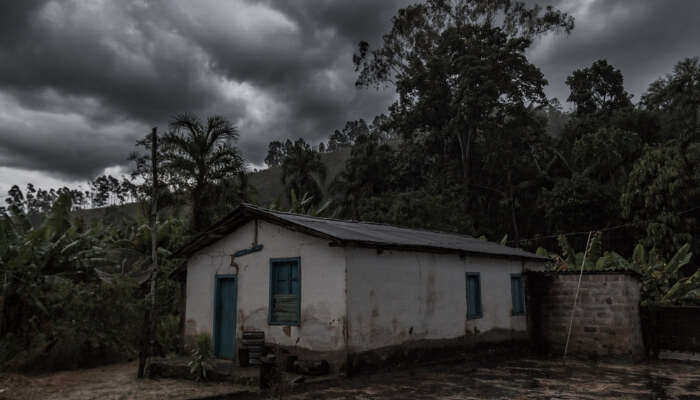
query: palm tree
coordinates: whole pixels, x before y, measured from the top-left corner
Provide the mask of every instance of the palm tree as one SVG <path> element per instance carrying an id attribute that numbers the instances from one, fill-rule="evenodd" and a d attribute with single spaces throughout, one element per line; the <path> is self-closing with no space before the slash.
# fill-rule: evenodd
<path id="1" fill-rule="evenodd" d="M 282 163 L 282 183 L 287 185 L 286 191 L 290 197 L 293 190 L 296 193 L 306 193 L 313 198 L 312 204 L 316 205 L 320 202 L 323 196 L 323 191 L 321 185 L 325 180 L 327 171 L 325 165 L 321 160 L 320 154 L 312 149 L 301 137 L 286 149 L 286 156 Z M 320 182 L 315 179 L 313 173 L 319 177 Z"/>
<path id="2" fill-rule="evenodd" d="M 216 203 L 215 196 L 210 196 L 218 185 L 231 180 L 244 170 L 244 161 L 239 149 L 232 144 L 238 139 L 238 131 L 229 121 L 220 116 L 211 116 L 204 122 L 195 115 L 186 113 L 176 116 L 170 125 L 171 130 L 161 138 L 163 167 L 175 184 L 189 193 L 191 198 L 192 216 L 191 225 L 193 232 L 200 232 L 209 225 L 210 217 L 209 208 Z"/>

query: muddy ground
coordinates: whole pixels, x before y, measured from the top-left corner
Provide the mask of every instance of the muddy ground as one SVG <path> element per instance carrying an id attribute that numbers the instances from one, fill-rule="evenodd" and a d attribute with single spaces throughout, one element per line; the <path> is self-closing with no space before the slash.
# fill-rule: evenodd
<path id="1" fill-rule="evenodd" d="M 407 370 L 361 375 L 348 380 L 313 387 L 303 392 L 289 393 L 283 398 L 316 400 L 321 399 L 440 399 L 448 400 L 493 398 L 498 399 L 700 399 L 700 364 L 677 362 L 624 363 L 568 361 L 566 365 L 559 361 L 520 359 L 516 360 L 485 363 L 466 362 L 454 364 L 415 368 Z"/>
<path id="2" fill-rule="evenodd" d="M 103 400 L 121 400 L 132 399 L 139 400 L 172 399 L 177 400 L 228 394 L 235 391 L 247 391 L 247 387 L 221 383 L 203 383 L 185 380 L 163 379 L 136 379 L 137 362 L 110 365 L 98 368 L 59 372 L 34 376 L 30 376 L 7 373 L 0 374 L 0 400 L 8 400 L 12 399 L 27 400 L 51 399 L 80 400 L 98 399 Z"/>
<path id="3" fill-rule="evenodd" d="M 446 400 L 477 399 L 700 399 L 700 364 L 670 361 L 640 363 L 568 361 L 566 365 L 559 361 L 524 358 L 492 360 L 486 362 L 475 360 L 361 374 L 348 379 L 340 379 L 301 387 L 297 389 L 282 388 L 280 393 L 254 394 L 240 394 L 247 388 L 230 384 L 202 383 L 164 379 L 135 380 L 136 363 L 119 364 L 93 369 L 61 372 L 38 376 L 28 376 L 13 374 L 0 374 L 0 399 L 61 399 L 76 400 L 99 399 L 185 399 L 205 397 L 227 399 L 279 398 L 301 400 L 344 399 L 442 399 Z M 233 397 L 228 394 L 236 391 L 240 392 Z"/>

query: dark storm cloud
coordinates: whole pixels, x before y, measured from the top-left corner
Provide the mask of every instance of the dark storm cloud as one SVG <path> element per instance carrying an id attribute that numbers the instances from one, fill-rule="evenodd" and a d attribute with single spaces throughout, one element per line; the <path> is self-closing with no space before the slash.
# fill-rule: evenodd
<path id="1" fill-rule="evenodd" d="M 67 179 L 88 178 L 109 166 L 124 165 L 135 140 L 145 134 L 153 124 L 165 128 L 171 115 L 184 111 L 225 116 L 238 125 L 241 133 L 240 145 L 250 162 L 261 164 L 269 140 L 299 136 L 316 143 L 348 120 L 372 117 L 385 111 L 393 96 L 392 91 L 356 90 L 351 56 L 360 39 L 378 45 L 398 8 L 407 4 L 409 0 L 229 1 L 201 0 L 50 1 L 26 0 L 0 2 L 0 167 L 37 170 Z M 557 5 L 576 16 L 576 29 L 570 36 L 558 35 L 541 39 L 530 55 L 551 83 L 547 93 L 565 100 L 567 93 L 563 80 L 572 71 L 604 57 L 624 72 L 629 91 L 639 95 L 652 80 L 670 71 L 673 64 L 685 56 L 698 55 L 700 1 L 655 1 L 567 0 Z"/>
<path id="2" fill-rule="evenodd" d="M 681 0 L 603 0 L 593 1 L 587 0 L 575 1 L 561 1 L 556 5 L 574 14 L 576 18 L 576 28 L 570 36 L 552 36 L 543 41 L 533 54 L 532 60 L 538 64 L 549 81 L 548 94 L 564 102 L 568 96 L 568 89 L 564 83 L 567 76 L 576 69 L 591 65 L 595 60 L 603 58 L 623 72 L 626 89 L 635 95 L 633 101 L 638 101 L 651 82 L 670 72 L 676 63 L 686 57 L 698 57 L 700 53 L 700 2 Z"/>
<path id="3" fill-rule="evenodd" d="M 185 110 L 202 111 L 220 100 L 217 90 L 206 69 L 206 56 L 182 38 L 146 20 L 141 20 L 138 3 L 133 2 L 119 10 L 109 3 L 47 2 L 4 2 L 0 8 L 3 19 L 3 46 L 0 53 L 0 166 L 39 170 L 64 178 L 88 178 L 110 166 L 124 164 L 135 140 L 147 132 L 149 124 L 160 123 L 173 113 Z M 228 116 L 235 119 L 241 116 L 242 101 L 232 101 Z M 16 116 L 24 119 L 19 124 Z"/>
<path id="4" fill-rule="evenodd" d="M 398 6 L 393 2 L 366 2 L 349 7 L 345 1 L 325 2 L 320 6 L 305 2 L 291 8 L 287 2 L 271 3 L 198 1 L 164 1 L 146 2 L 58 2 L 40 1 L 3 3 L 0 9 L 4 45 L 0 52 L 0 92 L 13 107 L 30 113 L 79 114 L 83 119 L 69 122 L 55 117 L 51 126 L 37 126 L 30 129 L 50 134 L 30 134 L 19 129 L 0 128 L 0 160 L 3 166 L 40 170 L 73 178 L 86 178 L 108 166 L 123 163 L 136 138 L 144 134 L 150 124 L 165 125 L 169 117 L 178 112 L 219 113 L 238 124 L 241 131 L 241 146 L 252 163 L 261 163 L 267 142 L 276 138 L 300 136 L 316 142 L 349 119 L 369 118 L 383 111 L 391 94 L 355 90 L 351 60 L 354 45 L 360 40 L 378 38 Z M 141 130 L 133 132 L 124 131 L 121 138 L 113 136 L 116 126 Z"/>
<path id="5" fill-rule="evenodd" d="M 284 117 L 267 121 L 266 129 L 253 132 L 241 144 L 251 160 L 258 163 L 263 159 L 266 144 L 272 139 L 301 136 L 310 141 L 318 141 L 325 137 L 334 129 L 342 126 L 345 121 L 361 117 L 370 118 L 384 111 L 392 96 L 390 92 L 359 91 L 354 87 L 355 75 L 351 61 L 353 51 L 360 40 L 368 40 L 377 42 L 390 24 L 391 18 L 405 1 L 341 1 L 303 2 L 280 1 L 256 3 L 246 2 L 252 9 L 247 11 L 268 23 L 257 29 L 241 29 L 215 20 L 205 25 L 200 22 L 209 18 L 219 4 L 209 2 L 201 3 L 193 15 L 191 10 L 169 8 L 169 17 L 211 56 L 213 68 L 224 75 L 238 81 L 250 82 L 285 106 Z M 271 9 L 264 13 L 257 9 L 261 3 Z"/>
<path id="6" fill-rule="evenodd" d="M 25 28 L 15 32 L 18 36 L 6 41 L 9 45 L 0 50 L 0 85 L 15 92 L 21 100 L 25 96 L 36 101 L 36 92 L 48 88 L 69 95 L 96 98 L 114 114 L 123 114 L 142 120 L 156 119 L 173 110 L 206 109 L 209 104 L 218 100 L 207 75 L 207 57 L 183 37 L 173 34 L 155 21 L 146 20 L 150 10 L 134 2 L 112 3 L 84 3 L 67 1 L 63 2 L 47 2 L 29 12 L 13 12 L 26 18 L 18 22 Z"/>
<path id="7" fill-rule="evenodd" d="M 146 127 L 129 123 L 112 126 L 105 126 L 92 130 L 90 124 L 76 117 L 61 121 L 49 120 L 40 122 L 41 116 L 28 116 L 35 118 L 35 128 L 30 132 L 8 128 L 4 128 L 3 145 L 0 149 L 0 157 L 5 167 L 44 171 L 60 178 L 71 179 L 75 177 L 93 177 L 101 173 L 106 166 L 123 164 L 125 158 L 132 150 L 132 143 L 137 138 L 133 135 L 134 129 L 144 132 Z M 57 136 L 52 130 L 54 126 L 59 126 L 66 131 Z M 101 135 L 98 140 L 93 139 L 96 134 Z"/>

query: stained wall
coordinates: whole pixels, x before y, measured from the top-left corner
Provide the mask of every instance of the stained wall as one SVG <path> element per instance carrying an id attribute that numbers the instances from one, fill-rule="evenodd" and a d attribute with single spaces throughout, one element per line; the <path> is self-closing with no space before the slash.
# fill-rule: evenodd
<path id="1" fill-rule="evenodd" d="M 216 275 L 237 274 L 237 313 L 236 318 L 237 346 L 244 330 L 264 331 L 266 343 L 324 352 L 342 351 L 345 347 L 344 335 L 346 308 L 345 275 L 345 262 L 344 249 L 330 247 L 326 241 L 259 220 L 258 225 L 258 243 L 264 245 L 262 250 L 236 258 L 237 268 L 231 266 L 231 255 L 239 250 L 249 248 L 254 240 L 255 222 L 250 222 L 190 257 L 187 264 L 187 294 L 185 334 L 190 337 L 199 332 L 213 333 L 215 280 Z M 299 326 L 268 325 L 268 316 L 270 281 L 270 259 L 300 257 L 301 277 L 301 318 Z"/>
<path id="2" fill-rule="evenodd" d="M 360 352 L 415 341 L 453 339 L 465 337 L 473 342 L 523 339 L 527 337 L 527 323 L 525 315 L 512 315 L 511 274 L 521 273 L 524 268 L 542 269 L 542 265 L 503 258 L 472 256 L 405 251 L 378 251 L 373 249 L 349 248 L 345 250 L 348 279 L 348 329 L 349 351 Z M 478 272 L 480 277 L 482 304 L 482 318 L 467 319 L 466 272 Z"/>

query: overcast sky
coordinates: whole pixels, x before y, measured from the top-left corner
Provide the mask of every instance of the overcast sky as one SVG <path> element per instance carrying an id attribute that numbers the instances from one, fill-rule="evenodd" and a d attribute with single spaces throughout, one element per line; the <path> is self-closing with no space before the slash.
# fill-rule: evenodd
<path id="1" fill-rule="evenodd" d="M 407 0 L 257 0 L 118 0 L 3 0 L 0 4 L 0 190 L 4 194 L 11 185 L 32 182 L 42 187 L 75 186 L 103 173 L 121 174 L 128 168 L 127 157 L 136 141 L 156 125 L 164 130 L 171 115 L 188 110 L 203 115 L 220 114 L 234 122 L 240 130 L 240 146 L 251 165 L 261 165 L 270 140 L 292 137 L 316 143 L 350 119 L 369 119 L 385 111 L 394 93 L 356 88 L 351 57 L 357 41 L 366 40 L 375 45 L 390 27 L 391 17 Z M 551 35 L 540 40 L 531 51 L 530 59 L 541 68 L 549 82 L 548 95 L 564 101 L 568 95 L 563 80 L 574 70 L 603 57 L 623 72 L 627 89 L 638 99 L 650 82 L 670 72 L 674 64 L 682 58 L 700 55 L 700 0 L 562 0 L 554 3 L 575 17 L 577 26 L 571 35 Z"/>

